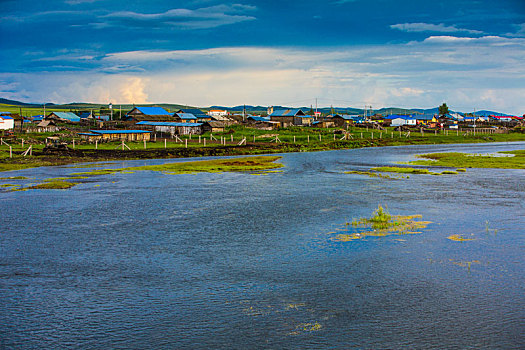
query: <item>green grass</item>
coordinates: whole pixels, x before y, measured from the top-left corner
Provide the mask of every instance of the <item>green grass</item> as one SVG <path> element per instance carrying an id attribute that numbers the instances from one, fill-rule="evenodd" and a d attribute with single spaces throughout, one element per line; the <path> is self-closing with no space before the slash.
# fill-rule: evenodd
<path id="1" fill-rule="evenodd" d="M 117 173 L 128 173 L 138 171 L 159 171 L 169 175 L 178 174 L 189 174 L 201 172 L 227 172 L 250 171 L 256 171 L 279 168 L 283 165 L 274 162 L 282 157 L 278 156 L 256 156 L 254 157 L 249 157 L 226 159 L 219 159 L 200 161 L 169 163 L 158 165 L 131 167 L 116 169 L 99 169 L 87 172 L 73 173 L 72 176 L 88 176 L 107 175 Z"/>
<path id="2" fill-rule="evenodd" d="M 345 227 L 352 226 L 353 230 L 357 228 L 363 228 L 363 229 L 347 234 L 339 234 L 334 238 L 339 241 L 348 241 L 366 238 L 367 237 L 381 237 L 391 235 L 413 234 L 420 233 L 416 231 L 424 228 L 431 222 L 425 221 L 418 221 L 414 219 L 421 218 L 421 215 L 412 215 L 408 216 L 392 215 L 380 205 L 379 205 L 370 218 L 362 218 L 358 220 L 355 220 L 350 223 L 346 223 Z"/>
<path id="3" fill-rule="evenodd" d="M 468 154 L 455 152 L 441 153 L 435 153 L 418 155 L 419 158 L 423 158 L 426 160 L 419 160 L 410 162 L 409 164 L 429 166 L 455 167 L 470 168 L 492 168 L 515 169 L 525 169 L 525 151 L 521 150 L 516 151 L 500 152 L 503 154 L 510 154 L 515 155 L 511 157 L 484 155 Z"/>

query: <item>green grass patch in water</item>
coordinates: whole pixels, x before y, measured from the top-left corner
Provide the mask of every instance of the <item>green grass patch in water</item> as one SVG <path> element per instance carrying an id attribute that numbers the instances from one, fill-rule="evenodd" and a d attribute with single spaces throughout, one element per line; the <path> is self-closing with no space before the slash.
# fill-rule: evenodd
<path id="1" fill-rule="evenodd" d="M 413 161 L 409 163 L 414 165 L 433 166 L 451 167 L 462 168 L 491 168 L 514 169 L 525 169 L 525 151 L 521 150 L 514 151 L 499 152 L 493 155 L 489 155 L 469 154 L 456 152 L 438 153 L 423 154 L 416 157 L 424 159 L 421 160 Z M 497 154 L 501 154 L 502 156 L 497 156 Z M 510 156 L 503 156 L 504 155 L 512 155 Z"/>
<path id="2" fill-rule="evenodd" d="M 432 222 L 426 221 L 416 221 L 423 217 L 420 215 L 412 215 L 408 216 L 392 215 L 380 205 L 374 212 L 370 218 L 362 218 L 358 220 L 355 220 L 350 223 L 346 223 L 346 226 L 352 226 L 353 229 L 360 228 L 364 228 L 355 232 L 346 234 L 339 234 L 334 238 L 339 241 L 348 241 L 366 238 L 367 237 L 380 237 L 392 235 L 415 234 L 420 233 L 420 230 L 427 227 Z"/>
<path id="3" fill-rule="evenodd" d="M 475 240 L 472 238 L 465 238 L 461 235 L 457 234 L 454 234 L 447 237 L 450 240 L 458 242 L 471 241 Z"/>
<path id="4" fill-rule="evenodd" d="M 223 159 L 219 159 L 200 161 L 169 163 L 158 165 L 144 166 L 115 169 L 100 169 L 87 172 L 75 173 L 70 175 L 84 176 L 108 175 L 118 173 L 127 173 L 139 171 L 159 171 L 169 175 L 182 174 L 192 174 L 200 172 L 208 172 L 212 173 L 225 172 L 256 171 L 279 168 L 283 165 L 274 162 L 282 157 L 278 156 L 257 156 L 250 157 Z"/>
<path id="5" fill-rule="evenodd" d="M 43 183 L 23 188 L 21 190 L 42 189 L 68 189 L 78 184 L 70 182 L 66 181 L 54 180 L 52 181 L 47 181 Z"/>

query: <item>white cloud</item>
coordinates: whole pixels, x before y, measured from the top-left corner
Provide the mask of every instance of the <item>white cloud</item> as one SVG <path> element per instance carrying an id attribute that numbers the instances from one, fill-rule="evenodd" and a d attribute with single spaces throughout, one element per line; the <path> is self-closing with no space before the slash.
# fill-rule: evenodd
<path id="1" fill-rule="evenodd" d="M 196 9 L 187 9 L 183 8 L 171 9 L 165 12 L 159 13 L 140 13 L 129 11 L 122 11 L 110 13 L 99 18 L 108 20 L 107 25 L 120 23 L 124 23 L 128 26 L 143 26 L 145 25 L 157 27 L 164 26 L 170 26 L 188 29 L 202 29 L 213 28 L 225 25 L 254 20 L 257 18 L 243 14 L 246 12 L 251 12 L 257 9 L 254 6 L 239 4 L 231 5 L 220 5 Z M 101 27 L 100 22 L 96 22 L 96 27 Z"/>
<path id="2" fill-rule="evenodd" d="M 451 33 L 457 33 L 462 32 L 472 34 L 483 34 L 483 32 L 478 30 L 474 30 L 459 28 L 453 25 L 451 26 L 447 26 L 443 23 L 439 24 L 423 23 L 405 23 L 401 24 L 390 25 L 391 28 L 407 32 L 428 32 Z"/>
<path id="3" fill-rule="evenodd" d="M 4 74 L 0 76 L 0 86 L 18 83 L 24 92 L 5 91 L 7 98 L 34 96 L 43 99 L 53 93 L 54 102 L 84 101 L 105 103 L 110 99 L 115 103 L 169 102 L 199 106 L 252 104 L 271 105 L 287 104 L 299 106 L 311 104 L 317 96 L 321 105 L 357 106 L 372 105 L 376 108 L 393 106 L 408 107 L 434 107 L 445 101 L 453 109 L 463 111 L 478 109 L 495 109 L 504 113 L 523 114 L 525 110 L 525 61 L 525 39 L 496 37 L 460 38 L 449 36 L 435 36 L 423 41 L 397 45 L 323 48 L 292 48 L 232 47 L 199 50 L 149 51 L 120 52 L 93 59 L 94 67 L 88 71 L 72 73 Z M 310 103 L 292 103 L 312 99 Z"/>

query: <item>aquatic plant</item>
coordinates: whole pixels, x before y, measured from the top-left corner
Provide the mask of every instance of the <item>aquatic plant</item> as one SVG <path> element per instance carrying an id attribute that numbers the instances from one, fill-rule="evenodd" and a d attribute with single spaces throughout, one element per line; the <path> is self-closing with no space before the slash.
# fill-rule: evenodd
<path id="1" fill-rule="evenodd" d="M 370 218 L 362 218 L 358 220 L 355 220 L 350 223 L 345 223 L 345 227 L 352 226 L 353 229 L 362 227 L 369 230 L 361 230 L 350 233 L 336 235 L 335 239 L 341 241 L 348 241 L 365 238 L 370 236 L 377 237 L 392 235 L 411 234 L 421 233 L 418 230 L 425 228 L 431 222 L 425 221 L 416 221 L 417 218 L 422 218 L 422 215 L 412 215 L 408 216 L 392 215 L 380 205 L 379 205 Z"/>
<path id="2" fill-rule="evenodd" d="M 410 164 L 428 166 L 458 167 L 465 168 L 493 168 L 516 169 L 525 169 L 525 152 L 522 150 L 517 150 L 515 151 L 507 151 L 489 155 L 469 154 L 454 152 L 425 154 L 419 155 L 416 157 L 425 159 L 410 162 Z M 513 156 L 501 156 L 507 154 Z"/>
<path id="3" fill-rule="evenodd" d="M 471 241 L 475 239 L 471 238 L 465 238 L 460 235 L 460 234 L 454 234 L 447 237 L 450 240 L 460 242 L 467 241 Z"/>

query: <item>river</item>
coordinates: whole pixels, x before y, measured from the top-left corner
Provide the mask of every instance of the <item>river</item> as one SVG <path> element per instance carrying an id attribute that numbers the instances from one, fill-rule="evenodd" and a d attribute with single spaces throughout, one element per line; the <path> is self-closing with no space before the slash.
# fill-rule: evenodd
<path id="1" fill-rule="evenodd" d="M 38 190 L 0 193 L 2 216 L 0 227 L 0 348 L 35 349 L 204 349 L 305 348 L 428 349 L 513 349 L 525 347 L 525 258 L 525 170 L 471 169 L 457 175 L 412 175 L 408 178 L 393 180 L 343 173 L 415 159 L 415 154 L 450 151 L 484 153 L 525 148 L 525 142 L 489 144 L 410 146 L 283 154 L 281 171 L 257 175 L 249 173 L 201 173 L 193 175 L 166 175 L 159 172 L 143 171 L 93 177 L 68 190 Z M 370 216 L 379 205 L 386 206 L 391 214 L 407 215 L 418 214 L 431 223 L 418 234 L 378 237 L 342 242 L 334 238 L 352 219 Z M 8 173 L 38 179 L 62 176 L 79 170 L 66 167 L 46 167 Z M 176 160 L 114 161 L 104 168 L 158 164 Z M 455 233 L 474 240 L 459 242 L 446 238 Z"/>

